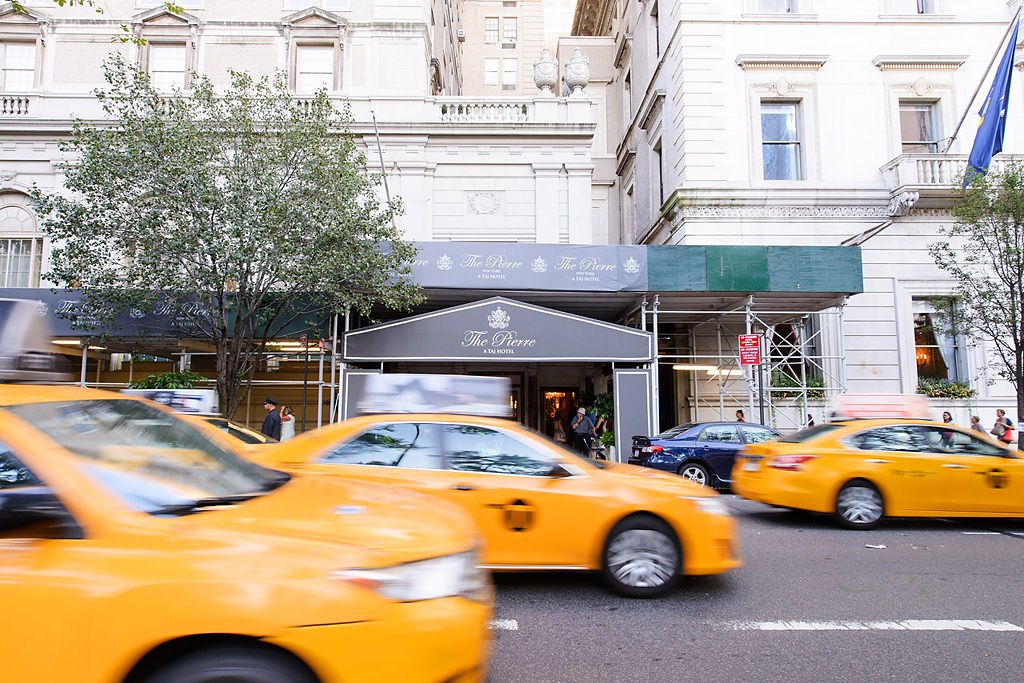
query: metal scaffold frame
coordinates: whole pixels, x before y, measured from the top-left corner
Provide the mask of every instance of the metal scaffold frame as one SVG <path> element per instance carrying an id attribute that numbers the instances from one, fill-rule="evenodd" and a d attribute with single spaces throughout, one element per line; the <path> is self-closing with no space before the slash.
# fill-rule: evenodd
<path id="1" fill-rule="evenodd" d="M 640 309 L 643 320 L 642 327 L 651 330 L 655 336 L 656 367 L 651 389 L 656 406 L 659 400 L 658 370 L 664 363 L 689 373 L 685 401 L 689 406 L 690 416 L 682 415 L 682 421 L 733 420 L 733 410 L 746 409 L 748 421 L 759 421 L 782 430 L 796 429 L 806 425 L 807 416 L 823 422 L 826 407 L 835 396 L 846 391 L 847 379 L 843 322 L 845 299 L 830 301 L 827 306 L 817 310 L 786 310 L 773 306 L 759 307 L 754 296 L 723 310 L 664 309 L 656 295 L 652 303 L 644 302 Z M 741 366 L 738 347 L 739 334 L 755 334 L 760 338 L 761 364 Z M 665 349 L 660 333 L 669 323 L 676 330 L 685 328 L 687 349 Z M 656 416 L 655 427 L 661 429 Z"/>

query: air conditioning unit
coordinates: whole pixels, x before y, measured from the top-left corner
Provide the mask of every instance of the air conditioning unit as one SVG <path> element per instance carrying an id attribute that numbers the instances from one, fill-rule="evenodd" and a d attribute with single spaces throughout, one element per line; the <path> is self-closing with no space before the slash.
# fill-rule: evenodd
<path id="1" fill-rule="evenodd" d="M 459 29 L 456 31 L 457 39 L 460 42 L 464 42 L 466 37 L 466 34 L 464 29 Z"/>

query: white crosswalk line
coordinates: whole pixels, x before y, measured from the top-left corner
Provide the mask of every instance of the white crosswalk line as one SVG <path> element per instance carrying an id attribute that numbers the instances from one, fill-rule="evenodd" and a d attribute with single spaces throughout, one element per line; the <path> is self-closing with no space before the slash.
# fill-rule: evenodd
<path id="1" fill-rule="evenodd" d="M 910 620 L 886 621 L 769 621 L 729 622 L 726 627 L 738 630 L 785 631 L 836 631 L 859 630 L 897 630 L 920 631 L 985 631 L 1024 632 L 1024 627 L 1004 621 L 962 620 L 928 620 L 912 619 Z"/>
<path id="2" fill-rule="evenodd" d="M 518 620 L 513 619 L 495 619 L 490 622 L 490 628 L 497 630 L 504 630 L 515 631 L 519 630 Z"/>

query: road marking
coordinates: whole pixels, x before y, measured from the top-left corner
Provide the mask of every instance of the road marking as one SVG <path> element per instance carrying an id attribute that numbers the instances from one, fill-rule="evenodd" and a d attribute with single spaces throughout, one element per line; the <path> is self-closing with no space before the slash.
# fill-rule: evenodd
<path id="1" fill-rule="evenodd" d="M 504 630 L 515 631 L 519 630 L 518 620 L 513 619 L 495 619 L 490 622 L 490 628 L 497 630 Z"/>
<path id="2" fill-rule="evenodd" d="M 1024 628 L 1008 622 L 1000 621 L 960 620 L 903 620 L 899 621 L 827 621 L 821 622 L 797 621 L 731 622 L 729 625 L 736 630 L 789 631 L 832 631 L 855 630 L 902 630 L 925 631 L 1003 631 L 1022 632 Z"/>
<path id="3" fill-rule="evenodd" d="M 964 535 L 1004 535 L 999 532 L 981 531 L 966 531 L 961 533 Z"/>

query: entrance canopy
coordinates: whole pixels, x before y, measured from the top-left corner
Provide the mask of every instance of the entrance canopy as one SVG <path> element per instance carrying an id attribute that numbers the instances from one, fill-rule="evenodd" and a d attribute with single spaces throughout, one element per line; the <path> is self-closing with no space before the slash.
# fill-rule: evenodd
<path id="1" fill-rule="evenodd" d="M 343 358 L 349 362 L 424 361 L 507 361 L 511 362 L 582 361 L 647 363 L 655 358 L 653 335 L 649 332 L 618 325 L 500 297 L 483 300 L 347 332 L 344 337 Z"/>

